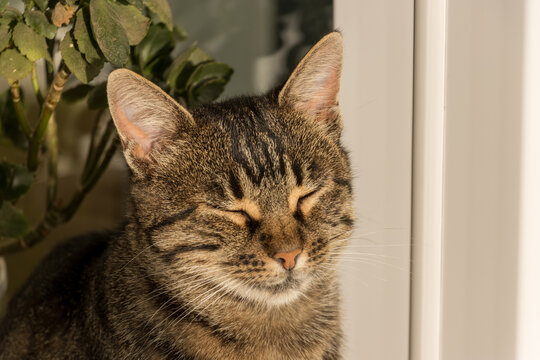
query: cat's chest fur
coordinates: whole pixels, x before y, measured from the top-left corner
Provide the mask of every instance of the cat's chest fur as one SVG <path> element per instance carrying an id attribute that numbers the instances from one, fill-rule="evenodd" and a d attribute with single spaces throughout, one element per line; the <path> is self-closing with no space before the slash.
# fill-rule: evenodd
<path id="1" fill-rule="evenodd" d="M 335 279 L 329 276 L 326 282 L 315 285 L 305 292 L 301 299 L 291 304 L 266 306 L 229 294 L 219 294 L 214 301 L 206 302 L 204 296 L 214 299 L 206 290 L 190 292 L 185 292 L 181 297 L 173 297 L 167 294 L 156 295 L 155 283 L 147 277 L 146 281 L 134 281 L 138 276 L 112 286 L 133 289 L 129 294 L 124 291 L 119 291 L 113 297 L 114 301 L 108 304 L 109 317 L 115 318 L 114 329 L 119 338 L 127 340 L 131 345 L 127 345 L 128 353 L 146 353 L 143 357 L 161 359 L 168 354 L 172 354 L 171 359 L 183 358 L 190 359 L 258 359 L 262 360 L 279 359 L 338 359 L 338 352 L 341 342 L 339 296 Z M 132 270 L 121 267 L 121 271 L 138 271 L 135 263 Z M 112 273 L 119 269 L 113 264 Z M 144 346 L 130 346 L 140 343 Z"/>
<path id="2" fill-rule="evenodd" d="M 206 324 L 189 324 L 185 330 L 179 332 L 187 335 L 178 340 L 185 344 L 185 348 L 189 349 L 203 358 L 214 359 L 258 359 L 262 360 L 279 359 L 321 359 L 330 357 L 332 346 L 337 345 L 339 330 L 339 322 L 337 318 L 330 322 L 318 321 L 317 316 L 325 315 L 313 309 L 307 310 L 298 307 L 298 313 L 305 312 L 304 317 L 297 313 L 296 318 L 290 318 L 277 321 L 271 318 L 278 316 L 282 316 L 283 312 L 270 310 L 266 315 L 253 315 L 251 312 L 242 316 L 230 316 L 229 321 L 216 322 L 213 327 Z M 216 330 L 219 323 L 222 329 L 228 329 L 224 324 L 229 324 L 228 331 Z"/>

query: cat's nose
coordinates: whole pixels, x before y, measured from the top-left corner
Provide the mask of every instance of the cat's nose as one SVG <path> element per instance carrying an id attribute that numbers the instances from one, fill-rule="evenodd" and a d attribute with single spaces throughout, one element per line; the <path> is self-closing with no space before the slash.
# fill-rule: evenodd
<path id="1" fill-rule="evenodd" d="M 285 252 L 280 252 L 273 254 L 273 258 L 280 262 L 281 262 L 282 266 L 287 270 L 292 270 L 296 264 L 296 260 L 297 256 L 301 253 L 301 249 L 296 249 L 291 251 Z"/>

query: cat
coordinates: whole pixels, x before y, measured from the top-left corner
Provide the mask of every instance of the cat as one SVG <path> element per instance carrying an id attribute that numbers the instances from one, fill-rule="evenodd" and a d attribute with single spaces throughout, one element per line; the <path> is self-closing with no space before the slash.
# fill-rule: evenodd
<path id="1" fill-rule="evenodd" d="M 125 224 L 120 232 L 85 235 L 63 243 L 46 258 L 29 281 L 12 301 L 0 327 L 0 359 L 309 359 L 341 359 L 342 339 L 340 301 L 335 265 L 338 254 L 346 244 L 353 225 L 351 174 L 348 156 L 340 141 L 342 123 L 338 102 L 343 49 L 341 33 L 333 32 L 321 39 L 306 55 L 283 86 L 262 96 L 240 97 L 187 110 L 152 83 L 127 69 L 117 69 L 110 74 L 107 87 L 110 111 L 121 141 L 131 177 L 131 190 L 127 207 Z"/>

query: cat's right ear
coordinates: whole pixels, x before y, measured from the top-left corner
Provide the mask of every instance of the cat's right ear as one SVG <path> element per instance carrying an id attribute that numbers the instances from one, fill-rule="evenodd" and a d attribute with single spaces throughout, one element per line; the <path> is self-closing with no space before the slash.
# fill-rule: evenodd
<path id="1" fill-rule="evenodd" d="M 152 159 L 152 149 L 160 144 L 160 141 L 170 138 L 195 124 L 192 115 L 184 108 L 157 86 L 138 74 L 126 69 L 119 69 L 112 72 L 108 77 L 107 92 L 110 111 L 121 140 L 128 164 L 133 165 L 131 160 L 148 161 Z"/>
<path id="2" fill-rule="evenodd" d="M 342 126 L 338 103 L 338 98 L 343 59 L 343 41 L 340 32 L 332 32 L 321 39 L 304 57 L 295 69 L 281 90 L 278 97 L 278 105 L 291 108 L 302 114 L 304 118 L 316 124 L 324 126 L 330 133 L 339 138 Z"/>

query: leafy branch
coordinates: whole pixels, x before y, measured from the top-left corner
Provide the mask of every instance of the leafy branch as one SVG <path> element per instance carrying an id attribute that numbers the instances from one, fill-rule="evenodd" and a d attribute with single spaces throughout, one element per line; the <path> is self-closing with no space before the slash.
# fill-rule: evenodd
<path id="1" fill-rule="evenodd" d="M 16 251 L 30 247 L 42 240 L 57 226 L 70 220 L 86 196 L 100 179 L 118 147 L 115 130 L 107 109 L 106 82 L 96 80 L 107 63 L 119 67 L 127 67 L 156 83 L 186 106 L 192 106 L 212 101 L 220 95 L 232 74 L 232 69 L 226 64 L 217 62 L 194 43 L 188 46 L 175 58 L 171 54 L 187 36 L 183 29 L 173 25 L 170 7 L 166 0 L 23 0 L 24 12 L 8 5 L 9 0 L 0 0 L 0 78 L 6 78 L 10 89 L 0 96 L 0 147 L 14 147 L 26 153 L 26 164 L 19 164 L 2 159 L 0 163 L 0 254 Z M 79 186 L 67 203 L 58 198 L 58 131 L 55 113 L 58 102 L 74 103 L 84 99 L 89 110 L 98 110 L 84 167 L 79 182 Z M 17 200 L 29 190 L 35 179 L 37 170 L 43 159 L 47 160 L 47 184 L 45 196 L 46 209 L 40 222 L 31 226 L 22 211 L 16 207 Z M 28 117 L 25 94 L 19 82 L 29 76 L 33 94 L 40 108 L 39 115 L 34 120 Z M 42 92 L 39 78 L 46 78 L 46 91 Z M 59 32 L 62 27 L 68 31 Z"/>

